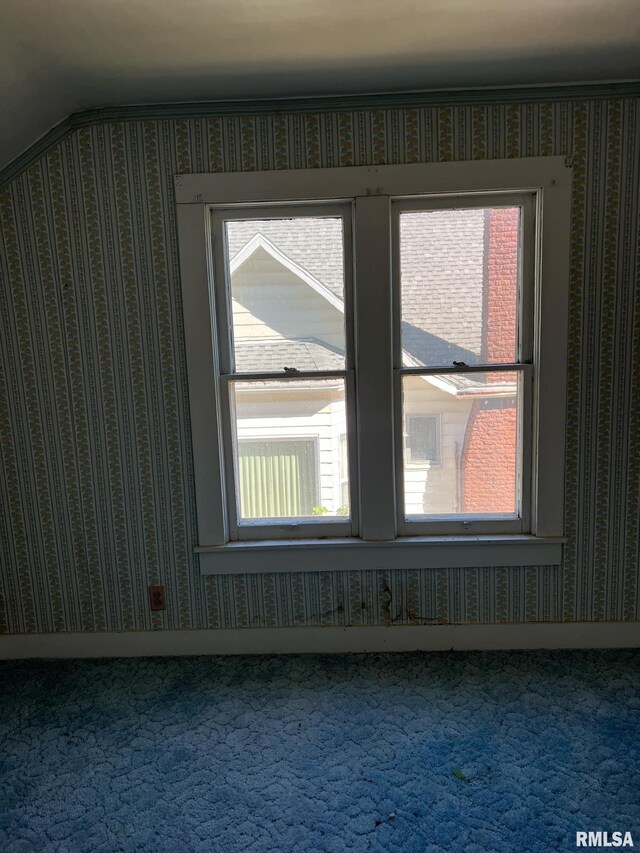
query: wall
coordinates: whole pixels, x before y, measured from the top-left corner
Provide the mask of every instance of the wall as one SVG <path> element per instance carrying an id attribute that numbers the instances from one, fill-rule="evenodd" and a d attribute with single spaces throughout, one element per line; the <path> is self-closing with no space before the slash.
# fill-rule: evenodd
<path id="1" fill-rule="evenodd" d="M 1 324 L 0 431 L 3 471 L 0 479 L 1 631 L 15 633 L 136 629 L 442 622 L 637 620 L 640 445 L 638 235 L 639 142 L 637 97 L 568 101 L 409 107 L 298 114 L 103 121 L 73 129 L 1 190 L 0 320 Z M 176 172 L 294 168 L 548 155 L 573 155 L 575 181 L 572 222 L 566 501 L 567 542 L 563 566 L 381 572 L 313 573 L 201 577 L 191 549 L 195 538 L 193 483 L 172 180 Z M 150 615 L 145 590 L 150 583 L 167 585 L 168 612 Z"/>

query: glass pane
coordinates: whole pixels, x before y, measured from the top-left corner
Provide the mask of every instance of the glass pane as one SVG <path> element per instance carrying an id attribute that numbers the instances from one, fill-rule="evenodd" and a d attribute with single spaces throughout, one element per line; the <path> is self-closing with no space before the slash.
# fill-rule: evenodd
<path id="1" fill-rule="evenodd" d="M 465 514 L 470 515 L 513 515 L 519 511 L 521 456 L 519 436 L 522 405 L 521 371 L 445 374 L 403 377 L 404 447 L 404 491 L 406 516 Z"/>
<path id="2" fill-rule="evenodd" d="M 508 363 L 516 361 L 516 331 L 520 268 L 519 255 L 520 207 L 405 212 L 400 214 L 400 244 L 403 360 L 406 365 L 450 366 L 456 361 L 471 365 L 485 363 Z"/>
<path id="3" fill-rule="evenodd" d="M 346 432 L 345 386 L 344 379 L 237 381 L 230 383 L 232 422 L 234 431 L 238 516 L 240 521 L 267 521 L 304 518 L 308 520 L 343 520 L 349 516 L 347 444 L 343 437 Z"/>
<path id="4" fill-rule="evenodd" d="M 303 371 L 344 369 L 345 359 L 343 222 L 340 217 L 298 217 L 226 221 L 225 232 L 230 272 L 235 372 L 282 371 L 287 367 Z"/>

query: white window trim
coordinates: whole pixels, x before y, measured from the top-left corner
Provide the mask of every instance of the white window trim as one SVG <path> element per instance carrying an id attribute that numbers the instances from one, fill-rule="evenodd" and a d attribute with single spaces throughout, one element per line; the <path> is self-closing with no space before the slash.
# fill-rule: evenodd
<path id="1" fill-rule="evenodd" d="M 567 157 L 549 157 L 475 162 L 261 172 L 178 175 L 175 182 L 198 523 L 198 552 L 202 574 L 285 571 L 560 564 L 563 536 L 569 242 L 572 170 Z M 390 307 L 386 317 L 356 290 L 354 296 L 359 329 L 368 329 L 358 337 L 357 355 L 381 374 L 388 373 L 389 382 L 358 383 L 356 403 L 359 411 L 394 411 L 393 354 L 378 345 L 380 323 L 386 339 L 392 341 L 385 324 L 391 324 L 391 249 L 388 228 L 380 212 L 389 208 L 389 198 L 502 192 L 536 192 L 540 241 L 535 250 L 540 286 L 537 290 L 534 395 L 532 486 L 532 521 L 531 534 L 406 536 L 396 538 L 395 491 L 397 485 L 393 463 L 375 471 L 381 452 L 393 457 L 393 418 L 382 425 L 375 439 L 359 430 L 360 501 L 367 502 L 367 511 L 362 513 L 359 537 L 269 540 L 229 542 L 224 476 L 225 464 L 220 428 L 222 407 L 214 300 L 212 292 L 211 206 L 356 200 L 355 241 L 355 269 Z M 366 499 L 373 491 L 378 496 L 375 502 Z"/>

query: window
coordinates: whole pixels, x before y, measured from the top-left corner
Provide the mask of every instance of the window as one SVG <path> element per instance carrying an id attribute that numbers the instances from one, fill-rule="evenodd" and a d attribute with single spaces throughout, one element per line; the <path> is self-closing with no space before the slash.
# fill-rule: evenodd
<path id="1" fill-rule="evenodd" d="M 560 561 L 562 536 L 568 224 L 571 170 L 560 157 L 528 160 L 259 173 L 178 176 L 176 184 L 201 564 L 204 572 L 290 569 L 545 564 Z"/>
<path id="2" fill-rule="evenodd" d="M 300 517 L 312 515 L 319 505 L 317 467 L 317 439 L 281 439 L 251 440 L 243 439 L 238 441 L 237 474 L 239 509 L 239 519 Z"/>
<path id="3" fill-rule="evenodd" d="M 438 463 L 440 454 L 440 415 L 428 414 L 406 414 L 405 456 L 406 463 L 423 466 Z"/>

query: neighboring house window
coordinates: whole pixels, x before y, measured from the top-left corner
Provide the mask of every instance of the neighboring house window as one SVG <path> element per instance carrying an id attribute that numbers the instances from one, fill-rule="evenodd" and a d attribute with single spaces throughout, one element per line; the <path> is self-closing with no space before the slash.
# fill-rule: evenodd
<path id="1" fill-rule="evenodd" d="M 461 565 L 505 565 L 555 563 L 561 558 L 567 290 L 567 245 L 571 171 L 560 157 L 518 161 L 300 171 L 296 172 L 178 176 L 176 184 L 195 467 L 200 552 L 203 572 L 308 568 L 379 568 Z"/>
<path id="2" fill-rule="evenodd" d="M 406 454 L 406 461 L 412 464 L 421 465 L 439 462 L 440 448 L 440 415 L 406 415 L 406 436 L 405 440 Z"/>
<path id="3" fill-rule="evenodd" d="M 238 442 L 238 474 L 240 517 L 244 519 L 298 517 L 311 516 L 318 502 L 317 439 L 281 439 L 251 440 L 245 439 Z"/>

